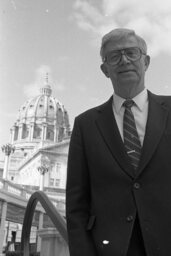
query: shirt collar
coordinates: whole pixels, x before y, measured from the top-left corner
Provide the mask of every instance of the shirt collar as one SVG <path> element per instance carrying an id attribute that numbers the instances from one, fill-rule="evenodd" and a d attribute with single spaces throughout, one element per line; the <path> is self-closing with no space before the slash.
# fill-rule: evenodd
<path id="1" fill-rule="evenodd" d="M 148 100 L 148 96 L 147 89 L 144 89 L 141 93 L 134 97 L 133 99 L 135 103 L 141 112 L 143 111 L 144 106 L 147 102 Z"/>
<path id="2" fill-rule="evenodd" d="M 133 98 L 134 101 L 136 105 L 139 109 L 141 111 L 143 111 L 144 106 L 148 100 L 148 96 L 147 89 L 144 89 L 144 90 Z M 115 109 L 116 113 L 120 113 L 119 112 L 121 109 L 122 105 L 125 100 L 125 99 L 119 96 L 114 93 L 113 96 L 113 105 Z"/>

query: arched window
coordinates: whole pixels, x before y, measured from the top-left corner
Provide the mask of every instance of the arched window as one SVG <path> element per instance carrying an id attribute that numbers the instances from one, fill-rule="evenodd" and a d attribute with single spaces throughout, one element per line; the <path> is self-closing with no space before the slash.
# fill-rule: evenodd
<path id="1" fill-rule="evenodd" d="M 49 140 L 53 141 L 54 139 L 54 126 L 53 125 L 49 125 L 47 128 L 47 132 L 46 139 Z"/>
<path id="2" fill-rule="evenodd" d="M 41 139 L 42 131 L 42 130 L 41 126 L 40 126 L 36 124 L 34 125 L 34 129 L 33 138 L 36 139 Z"/>
<path id="3" fill-rule="evenodd" d="M 29 133 L 29 128 L 27 124 L 23 124 L 22 137 L 22 139 L 24 139 L 28 137 Z"/>
<path id="4" fill-rule="evenodd" d="M 18 138 L 19 127 L 17 126 L 15 126 L 14 135 L 14 140 L 15 142 Z"/>

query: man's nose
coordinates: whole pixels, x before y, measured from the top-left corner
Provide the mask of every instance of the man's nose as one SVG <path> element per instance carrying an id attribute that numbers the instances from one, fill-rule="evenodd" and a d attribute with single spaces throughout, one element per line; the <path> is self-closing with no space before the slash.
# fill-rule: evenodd
<path id="1" fill-rule="evenodd" d="M 130 63 L 130 61 L 125 54 L 126 53 L 121 53 L 122 55 L 121 54 L 121 59 L 119 64 L 126 64 Z"/>

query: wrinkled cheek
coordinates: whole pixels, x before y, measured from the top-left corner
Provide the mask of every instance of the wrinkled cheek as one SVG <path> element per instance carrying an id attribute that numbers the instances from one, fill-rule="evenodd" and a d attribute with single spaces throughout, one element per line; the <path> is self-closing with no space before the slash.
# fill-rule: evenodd
<path id="1" fill-rule="evenodd" d="M 110 78 L 112 83 L 114 86 L 118 84 L 118 77 L 116 75 L 112 74 L 110 74 Z"/>

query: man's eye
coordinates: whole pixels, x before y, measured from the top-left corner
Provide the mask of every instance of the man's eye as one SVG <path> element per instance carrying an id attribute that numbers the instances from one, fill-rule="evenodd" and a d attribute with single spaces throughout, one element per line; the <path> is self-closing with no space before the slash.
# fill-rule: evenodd
<path id="1" fill-rule="evenodd" d="M 119 54 L 115 54 L 113 55 L 112 55 L 108 58 L 111 60 L 117 60 L 119 58 Z"/>
<path id="2" fill-rule="evenodd" d="M 127 55 L 129 56 L 133 56 L 137 54 L 136 52 L 132 51 L 127 51 Z"/>
<path id="3" fill-rule="evenodd" d="M 140 53 L 138 51 L 134 50 L 130 50 L 126 51 L 127 56 L 133 57 L 138 55 Z"/>

